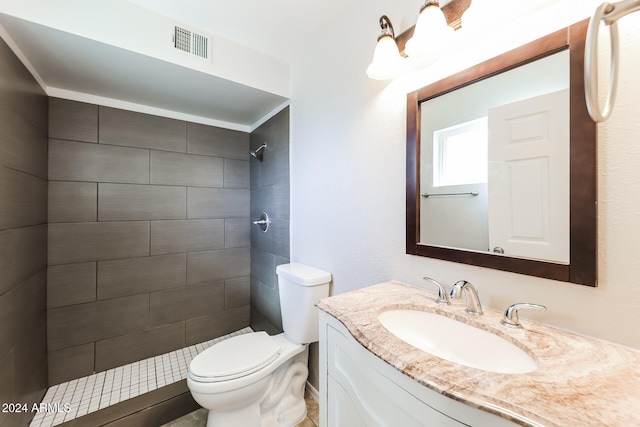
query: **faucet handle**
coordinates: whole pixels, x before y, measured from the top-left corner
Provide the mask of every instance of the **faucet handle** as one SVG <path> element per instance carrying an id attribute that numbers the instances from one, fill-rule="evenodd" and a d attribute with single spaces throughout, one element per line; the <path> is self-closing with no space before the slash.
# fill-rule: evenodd
<path id="1" fill-rule="evenodd" d="M 438 289 L 438 297 L 436 300 L 437 303 L 446 305 L 450 305 L 451 303 L 449 299 L 448 295 L 444 287 L 444 286 L 434 279 L 427 277 L 423 277 L 423 280 L 430 282 L 436 285 Z"/>
<path id="2" fill-rule="evenodd" d="M 504 312 L 503 318 L 500 323 L 506 327 L 515 328 L 521 328 L 521 324 L 519 323 L 518 310 L 521 308 L 532 309 L 542 311 L 546 311 L 546 307 L 538 304 L 526 303 L 518 303 L 510 305 Z"/>

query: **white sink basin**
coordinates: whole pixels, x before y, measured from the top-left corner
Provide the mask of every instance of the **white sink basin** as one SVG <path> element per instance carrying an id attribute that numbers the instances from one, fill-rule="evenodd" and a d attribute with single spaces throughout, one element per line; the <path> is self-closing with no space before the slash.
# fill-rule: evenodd
<path id="1" fill-rule="evenodd" d="M 503 373 L 525 373 L 533 371 L 537 368 L 537 362 L 524 351 L 510 342 L 494 334 L 444 316 L 423 311 L 402 309 L 385 311 L 378 315 L 378 319 L 386 329 L 394 335 L 412 346 L 436 356 L 461 365 L 492 372 Z"/>

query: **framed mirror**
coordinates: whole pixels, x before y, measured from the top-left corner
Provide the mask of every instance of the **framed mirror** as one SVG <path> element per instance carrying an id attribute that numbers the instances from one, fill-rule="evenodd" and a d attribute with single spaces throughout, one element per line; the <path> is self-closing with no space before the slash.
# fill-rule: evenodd
<path id="1" fill-rule="evenodd" d="M 584 46 L 588 19 L 415 91 L 407 95 L 406 253 L 596 287 L 596 125 L 588 116 L 584 93 Z"/>

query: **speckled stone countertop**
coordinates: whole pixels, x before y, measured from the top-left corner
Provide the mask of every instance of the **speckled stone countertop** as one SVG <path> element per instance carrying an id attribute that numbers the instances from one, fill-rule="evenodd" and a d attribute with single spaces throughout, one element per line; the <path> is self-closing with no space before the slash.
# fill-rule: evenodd
<path id="1" fill-rule="evenodd" d="M 640 353 L 631 349 L 572 334 L 521 319 L 522 329 L 507 328 L 499 324 L 503 314 L 484 308 L 484 316 L 472 316 L 464 312 L 466 304 L 457 302 L 449 306 L 437 304 L 433 293 L 391 281 L 324 299 L 317 306 L 343 323 L 357 341 L 375 355 L 418 382 L 444 395 L 525 426 L 566 426 L 577 427 L 594 426 L 621 427 L 640 426 Z M 377 319 L 378 313 L 391 309 L 417 309 L 441 314 L 486 330 L 509 340 L 530 354 L 538 364 L 538 370 L 525 374 L 507 374 L 488 372 L 456 364 L 429 354 L 408 344 L 391 334 Z"/>

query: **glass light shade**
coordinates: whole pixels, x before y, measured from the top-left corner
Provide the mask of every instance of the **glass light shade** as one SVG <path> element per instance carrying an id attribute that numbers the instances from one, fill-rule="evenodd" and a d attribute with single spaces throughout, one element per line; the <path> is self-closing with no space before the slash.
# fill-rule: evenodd
<path id="1" fill-rule="evenodd" d="M 372 62 L 368 67 L 366 71 L 367 75 L 373 79 L 382 80 L 391 78 L 399 74 L 403 67 L 403 59 L 400 55 L 395 39 L 390 35 L 384 35 L 379 38 L 375 49 Z"/>
<path id="2" fill-rule="evenodd" d="M 454 29 L 448 25 L 443 12 L 437 4 L 430 4 L 421 11 L 418 17 L 414 30 L 413 37 L 407 41 L 405 48 L 405 53 L 410 57 L 422 59 L 435 59 L 451 42 Z"/>

